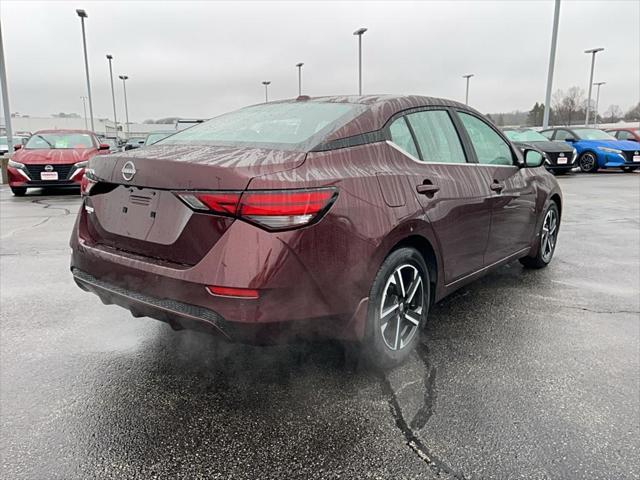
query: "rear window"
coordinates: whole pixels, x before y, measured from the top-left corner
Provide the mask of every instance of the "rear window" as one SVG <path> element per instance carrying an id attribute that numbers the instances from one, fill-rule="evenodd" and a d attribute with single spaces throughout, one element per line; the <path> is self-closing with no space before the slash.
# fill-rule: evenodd
<path id="1" fill-rule="evenodd" d="M 307 149 L 320 144 L 325 136 L 354 118 L 366 108 L 360 104 L 300 102 L 298 103 L 279 103 L 259 105 L 241 109 L 212 119 L 159 141 L 156 145 L 182 144 L 205 145 L 242 145 L 290 150 Z"/>

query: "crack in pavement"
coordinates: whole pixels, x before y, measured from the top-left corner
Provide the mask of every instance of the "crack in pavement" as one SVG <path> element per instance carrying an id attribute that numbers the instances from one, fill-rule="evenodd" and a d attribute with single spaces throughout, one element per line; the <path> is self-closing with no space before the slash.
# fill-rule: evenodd
<path id="1" fill-rule="evenodd" d="M 405 438 L 407 446 L 413 450 L 430 468 L 437 475 L 443 473 L 447 474 L 458 480 L 466 480 L 464 474 L 456 471 L 442 460 L 435 456 L 419 437 L 415 431 L 424 427 L 433 414 L 433 405 L 435 397 L 435 368 L 430 366 L 427 345 L 419 343 L 416 350 L 421 361 L 425 366 L 427 373 L 424 380 L 424 387 L 425 391 L 423 404 L 409 424 L 405 419 L 396 392 L 385 374 L 379 375 L 383 392 L 387 398 L 391 413 L 395 420 L 396 425 Z"/>
<path id="2" fill-rule="evenodd" d="M 565 305 L 566 304 L 559 304 L 560 307 L 590 312 L 590 313 L 605 314 L 616 314 L 623 313 L 640 314 L 640 311 L 636 310 L 597 310 L 585 307 Z"/>
<path id="3" fill-rule="evenodd" d="M 71 213 L 69 209 L 62 207 L 57 207 L 55 206 L 51 203 L 47 203 L 45 199 L 35 199 L 30 201 L 32 202 L 30 203 L 36 204 L 41 206 L 45 209 L 60 210 L 64 212 L 61 216 L 68 215 Z"/>

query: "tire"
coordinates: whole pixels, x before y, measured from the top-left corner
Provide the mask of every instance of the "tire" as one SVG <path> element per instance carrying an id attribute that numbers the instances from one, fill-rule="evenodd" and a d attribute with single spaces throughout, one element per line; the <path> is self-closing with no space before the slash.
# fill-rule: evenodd
<path id="1" fill-rule="evenodd" d="M 558 208 L 556 203 L 551 201 L 547 208 L 545 209 L 542 224 L 540 228 L 540 239 L 535 256 L 529 256 L 521 258 L 520 262 L 524 267 L 529 268 L 538 269 L 546 267 L 551 261 L 553 257 L 557 243 L 558 234 L 560 226 L 560 217 Z"/>
<path id="2" fill-rule="evenodd" d="M 582 172 L 589 173 L 595 173 L 598 169 L 597 159 L 596 155 L 592 152 L 587 151 L 582 154 L 578 160 L 579 166 Z"/>
<path id="3" fill-rule="evenodd" d="M 633 173 L 636 169 L 637 168 L 629 167 L 623 167 L 622 169 L 624 173 Z"/>
<path id="4" fill-rule="evenodd" d="M 11 190 L 14 196 L 21 197 L 25 195 L 27 190 L 27 188 L 25 187 L 11 187 Z"/>
<path id="5" fill-rule="evenodd" d="M 393 368 L 406 360 L 414 349 L 419 339 L 419 333 L 427 318 L 430 295 L 430 280 L 426 263 L 418 251 L 412 248 L 401 248 L 394 251 L 385 259 L 376 276 L 370 291 L 366 330 L 363 348 L 367 362 L 376 368 L 385 369 Z M 383 311 L 388 312 L 385 317 L 381 316 Z"/>

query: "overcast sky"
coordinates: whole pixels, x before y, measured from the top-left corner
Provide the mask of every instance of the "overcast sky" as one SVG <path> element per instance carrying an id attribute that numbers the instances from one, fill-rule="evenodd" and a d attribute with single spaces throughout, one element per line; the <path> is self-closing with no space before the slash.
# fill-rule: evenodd
<path id="1" fill-rule="evenodd" d="M 363 93 L 412 93 L 464 100 L 464 73 L 473 73 L 469 103 L 484 112 L 526 110 L 544 98 L 554 5 L 553 1 L 453 1 L 307 2 L 301 1 L 273 2 L 99 1 L 43 2 L 1 0 L 0 10 L 12 111 L 43 117 L 58 112 L 83 112 L 80 97 L 86 92 L 80 23 L 74 9 L 83 7 L 89 15 L 86 24 L 95 117 L 113 117 L 106 54 L 114 55 L 114 74 L 127 74 L 130 119 L 134 121 L 171 116 L 208 117 L 263 100 L 262 80 L 271 80 L 270 100 L 297 96 L 297 62 L 303 62 L 303 93 L 313 95 L 357 93 L 357 39 L 351 33 L 359 27 L 369 27 L 363 39 Z M 587 91 L 590 60 L 584 49 L 603 46 L 606 50 L 597 55 L 595 81 L 607 81 L 601 92 L 600 111 L 615 103 L 625 110 L 640 100 L 640 1 L 562 1 L 554 90 L 578 85 Z M 116 77 L 117 108 L 123 118 L 122 84 Z"/>

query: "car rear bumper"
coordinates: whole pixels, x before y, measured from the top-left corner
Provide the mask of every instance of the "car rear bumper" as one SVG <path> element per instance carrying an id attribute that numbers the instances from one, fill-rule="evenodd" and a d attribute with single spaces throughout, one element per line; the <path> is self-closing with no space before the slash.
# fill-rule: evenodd
<path id="1" fill-rule="evenodd" d="M 300 339 L 333 338 L 348 340 L 357 340 L 357 337 L 339 334 L 344 322 L 329 318 L 299 320 L 294 322 L 249 323 L 228 321 L 216 311 L 199 306 L 169 299 L 165 299 L 126 289 L 100 280 L 72 266 L 71 270 L 76 284 L 83 290 L 97 295 L 105 305 L 117 305 L 129 310 L 134 318 L 147 317 L 168 323 L 175 330 L 193 330 L 216 335 L 228 341 L 262 345 L 271 345 Z"/>
<path id="2" fill-rule="evenodd" d="M 273 332 L 284 337 L 325 337 L 353 340 L 363 338 L 367 303 L 366 294 L 345 288 L 343 283 L 318 280 L 319 273 L 308 265 L 310 261 L 291 249 L 301 232 L 270 233 L 240 221 L 234 223 L 210 251 L 195 266 L 180 265 L 141 256 L 91 242 L 86 236 L 86 213 L 83 207 L 71 237 L 72 254 L 71 265 L 75 280 L 81 287 L 98 295 L 107 303 L 114 303 L 128 309 L 136 316 L 146 316 L 170 322 L 173 326 L 219 331 L 229 339 L 244 341 L 273 343 Z M 215 296 L 207 291 L 208 286 L 257 289 L 259 298 L 246 298 Z"/>

